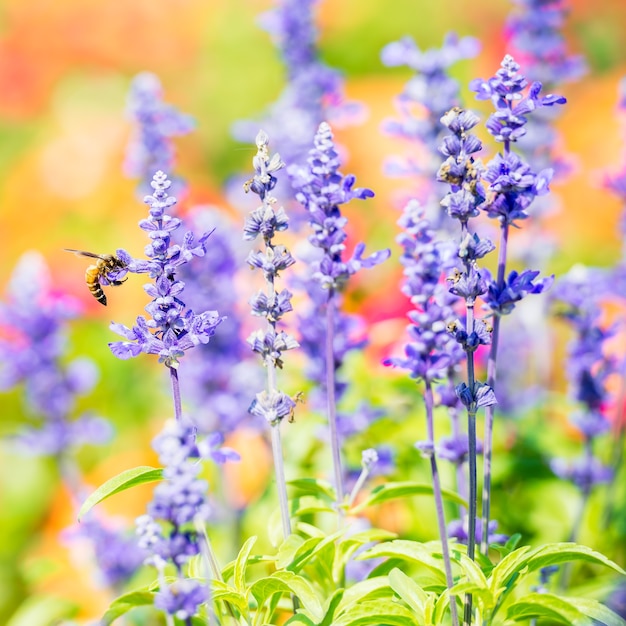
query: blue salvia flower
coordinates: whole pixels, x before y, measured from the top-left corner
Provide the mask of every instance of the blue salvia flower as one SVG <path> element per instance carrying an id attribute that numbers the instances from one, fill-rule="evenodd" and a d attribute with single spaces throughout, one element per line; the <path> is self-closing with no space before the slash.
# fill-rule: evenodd
<path id="1" fill-rule="evenodd" d="M 268 134 L 260 130 L 256 138 L 257 153 L 253 159 L 255 174 L 245 185 L 246 191 L 253 191 L 261 200 L 261 205 L 249 214 L 244 226 L 244 240 L 252 241 L 261 236 L 265 250 L 249 252 L 248 263 L 252 269 L 263 269 L 266 290 L 260 290 L 250 301 L 253 315 L 265 318 L 267 326 L 252 333 L 248 340 L 250 347 L 262 357 L 267 376 L 266 388 L 257 394 L 249 409 L 252 414 L 265 420 L 271 428 L 272 447 L 284 539 L 291 535 L 291 527 L 282 452 L 280 426 L 285 417 L 291 418 L 295 407 L 295 400 L 278 389 L 275 371 L 283 366 L 282 355 L 285 351 L 296 348 L 300 345 L 292 336 L 276 328 L 284 314 L 292 310 L 291 299 L 292 295 L 287 289 L 277 290 L 276 280 L 280 272 L 294 264 L 295 260 L 285 246 L 274 244 L 276 234 L 288 228 L 288 220 L 283 208 L 276 206 L 277 200 L 271 193 L 277 182 L 275 173 L 285 166 L 278 153 L 270 156 Z"/>
<path id="2" fill-rule="evenodd" d="M 346 122 L 360 114 L 361 106 L 346 100 L 343 90 L 343 78 L 339 72 L 322 62 L 317 45 L 318 34 L 314 19 L 314 9 L 318 0 L 277 0 L 276 6 L 262 16 L 261 24 L 271 35 L 286 65 L 287 83 L 276 102 L 271 105 L 260 121 L 245 121 L 236 123 L 233 129 L 235 137 L 241 141 L 250 142 L 255 136 L 260 125 L 266 130 L 291 175 L 291 167 L 304 165 L 310 146 L 310 138 L 324 119 Z M 291 198 L 293 193 L 289 187 L 280 191 L 280 195 Z"/>
<path id="3" fill-rule="evenodd" d="M 383 129 L 390 134 L 426 147 L 428 156 L 426 162 L 415 163 L 411 161 L 388 163 L 387 172 L 398 175 L 415 175 L 423 177 L 432 177 L 439 167 L 441 159 L 438 150 L 442 137 L 441 118 L 449 109 L 460 105 L 460 86 L 457 80 L 449 75 L 449 68 L 458 61 L 473 58 L 478 53 L 479 43 L 475 38 L 467 37 L 459 39 L 455 33 L 448 33 L 441 48 L 421 51 L 412 38 L 406 37 L 399 41 L 386 45 L 381 52 L 381 59 L 384 65 L 391 67 L 406 66 L 415 72 L 396 101 L 401 115 L 400 120 L 386 120 Z M 417 116 L 414 107 L 418 107 L 422 115 Z M 425 198 L 420 197 L 420 201 L 425 202 Z"/>
<path id="4" fill-rule="evenodd" d="M 575 81 L 585 74 L 587 70 L 584 58 L 580 55 L 568 54 L 566 41 L 562 31 L 568 9 L 566 0 L 513 0 L 519 8 L 508 17 L 505 34 L 510 48 L 524 67 L 527 76 L 548 86 L 552 86 L 558 83 Z"/>
<path id="5" fill-rule="evenodd" d="M 341 363 L 336 361 L 335 346 L 335 333 L 338 323 L 338 307 L 337 294 L 341 293 L 349 278 L 362 268 L 370 268 L 386 260 L 390 254 L 390 250 L 382 250 L 364 258 L 365 244 L 358 243 L 349 259 L 344 258 L 347 219 L 341 214 L 340 206 L 355 198 L 366 199 L 374 195 L 370 189 L 354 188 L 355 179 L 353 175 L 344 176 L 339 170 L 340 163 L 330 127 L 326 122 L 322 122 L 317 131 L 305 167 L 294 168 L 292 172 L 292 184 L 297 191 L 296 198 L 306 210 L 309 224 L 313 232 L 307 240 L 317 251 L 308 264 L 308 280 L 315 281 L 326 295 L 323 309 L 319 309 L 319 315 L 325 319 L 325 333 L 320 339 L 324 348 L 324 367 L 326 400 L 338 503 L 343 501 L 343 478 L 336 409 L 336 370 Z M 314 297 L 313 304 L 325 299 Z"/>
<path id="6" fill-rule="evenodd" d="M 102 582 L 110 588 L 119 592 L 140 568 L 147 556 L 146 551 L 139 547 L 136 536 L 130 531 L 123 531 L 115 527 L 109 522 L 93 515 L 91 510 L 88 515 L 83 518 L 78 526 L 64 535 L 73 542 L 83 537 L 90 543 Z M 81 551 L 85 550 L 85 546 L 80 543 L 75 547 Z"/>
<path id="7" fill-rule="evenodd" d="M 501 317 L 511 312 L 522 298 L 531 293 L 538 294 L 549 288 L 553 281 L 553 277 L 537 280 L 538 272 L 525 270 L 519 274 L 515 271 L 506 276 L 509 232 L 511 226 L 517 227 L 517 222 L 529 218 L 529 208 L 538 197 L 547 194 L 554 170 L 547 167 L 536 174 L 527 162 L 512 150 L 512 145 L 527 133 L 528 118 L 540 109 L 564 104 L 566 100 L 561 96 L 552 94 L 542 95 L 542 83 L 535 81 L 529 85 L 514 58 L 507 53 L 495 75 L 487 80 L 477 79 L 470 83 L 470 88 L 479 100 L 491 100 L 495 111 L 491 114 L 486 124 L 486 128 L 496 141 L 503 144 L 503 149 L 487 164 L 483 177 L 487 184 L 485 201 L 479 206 L 489 217 L 498 220 L 500 227 L 500 244 L 498 256 L 497 275 L 494 280 L 488 272 L 484 274 L 489 286 L 484 305 L 493 315 L 492 343 L 487 365 L 487 385 L 493 389 L 496 378 L 496 365 Z M 490 529 L 491 463 L 494 406 L 490 405 L 486 408 L 484 447 L 483 528 Z M 486 555 L 488 548 L 488 534 L 483 532 L 482 550 Z"/>
<path id="8" fill-rule="evenodd" d="M 201 552 L 201 540 L 195 528 L 195 523 L 206 523 L 211 511 L 207 496 L 208 483 L 199 477 L 202 467 L 198 460 L 211 456 L 215 460 L 215 455 L 211 455 L 196 439 L 195 428 L 180 419 L 169 424 L 166 428 L 152 443 L 164 468 L 164 480 L 155 489 L 153 499 L 149 505 L 147 514 L 137 519 L 137 533 L 139 537 L 139 546 L 149 553 L 144 563 L 156 567 L 159 573 L 160 586 L 154 602 L 157 608 L 190 624 L 190 618 L 198 612 L 199 606 L 209 599 L 209 589 L 200 581 L 185 576 L 184 566 L 193 557 Z M 173 583 L 166 581 L 162 571 L 169 562 L 175 567 L 176 579 Z"/>
<path id="9" fill-rule="evenodd" d="M 572 481 L 582 491 L 584 503 L 592 488 L 597 484 L 611 482 L 613 470 L 596 457 L 594 442 L 611 428 L 606 413 L 611 398 L 607 386 L 607 378 L 617 371 L 617 362 L 611 357 L 606 355 L 606 343 L 614 333 L 614 329 L 604 329 L 600 324 L 601 308 L 599 304 L 606 278 L 603 273 L 579 267 L 574 269 L 556 284 L 552 297 L 559 305 L 558 314 L 572 326 L 576 334 L 569 347 L 567 370 L 571 396 L 581 406 L 581 410 L 570 416 L 570 422 L 583 434 L 585 451 L 578 459 L 568 461 L 558 458 L 551 462 L 552 469 L 560 478 Z"/>
<path id="10" fill-rule="evenodd" d="M 185 283 L 185 300 L 193 310 L 216 309 L 224 316 L 219 332 L 212 337 L 208 344 L 200 344 L 185 357 L 185 375 L 181 381 L 181 391 L 193 409 L 193 422 L 203 434 L 217 431 L 226 434 L 244 425 L 263 426 L 262 420 L 252 420 L 248 410 L 250 389 L 262 387 L 262 376 L 256 367 L 251 367 L 251 354 L 242 338 L 244 310 L 239 306 L 240 295 L 233 281 L 245 257 L 242 248 L 240 231 L 231 220 L 215 209 L 198 207 L 185 216 L 195 232 L 204 232 L 210 225 L 216 228 L 203 257 L 194 259 L 179 268 L 179 276 Z"/>
<path id="11" fill-rule="evenodd" d="M 194 257 L 203 257 L 210 233 L 205 233 L 198 239 L 190 232 L 185 233 L 182 244 L 172 245 L 171 238 L 173 231 L 180 227 L 181 220 L 168 214 L 168 210 L 176 203 L 176 199 L 168 194 L 170 182 L 165 174 L 159 171 L 154 175 L 152 183 L 153 194 L 143 200 L 150 206 L 149 217 L 140 222 L 140 228 L 148 233 L 151 241 L 144 250 L 148 260 L 134 260 L 123 250 L 118 251 L 119 258 L 125 262 L 130 273 L 148 273 L 154 282 L 146 285 L 144 290 L 154 299 L 145 307 L 151 318 L 139 316 L 133 328 L 117 323 L 111 323 L 111 329 L 126 338 L 126 341 L 111 342 L 109 346 L 114 355 L 121 359 L 128 359 L 143 353 L 159 355 L 158 361 L 175 370 L 186 351 L 198 345 L 208 343 L 223 318 L 214 310 L 196 314 L 180 299 L 185 286 L 183 282 L 176 279 L 177 268 L 187 263 Z"/>
<path id="12" fill-rule="evenodd" d="M 54 290 L 45 262 L 37 253 L 31 252 L 24 255 L 15 269 L 9 285 L 6 301 L 0 304 L 0 327 L 3 331 L 0 340 L 0 391 L 5 391 L 23 384 L 25 408 L 30 418 L 38 422 L 36 426 L 29 426 L 16 436 L 24 450 L 34 454 L 57 456 L 65 454 L 73 447 L 85 444 L 106 443 L 112 434 L 110 423 L 104 419 L 88 412 L 74 416 L 78 399 L 91 391 L 97 381 L 98 373 L 94 363 L 85 357 L 78 357 L 67 363 L 65 357 L 68 348 L 67 327 L 68 321 L 76 317 L 80 309 L 79 303 L 70 296 Z"/>
<path id="13" fill-rule="evenodd" d="M 296 197 L 308 212 L 308 219 L 313 232 L 307 239 L 311 244 L 322 251 L 322 257 L 311 264 L 311 276 L 325 289 L 338 292 L 346 285 L 348 278 L 362 268 L 370 268 L 387 259 L 390 254 L 390 250 L 382 250 L 364 258 L 365 245 L 361 243 L 356 245 L 352 255 L 349 259 L 344 260 L 345 241 L 347 237 L 345 230 L 347 219 L 341 215 L 339 206 L 353 199 L 366 199 L 374 195 L 370 189 L 354 187 L 355 179 L 353 175 L 344 176 L 339 172 L 340 160 L 334 144 L 331 127 L 323 121 L 314 136 L 314 146 L 310 151 L 306 166 L 295 171 L 294 186 L 297 190 Z"/>
<path id="14" fill-rule="evenodd" d="M 134 123 L 133 133 L 128 144 L 124 164 L 124 172 L 128 177 L 141 179 L 140 191 L 149 193 L 153 174 L 157 171 L 172 171 L 175 154 L 172 137 L 188 134 L 195 128 L 195 122 L 191 116 L 179 112 L 174 106 L 164 103 L 162 86 L 158 77 L 150 72 L 142 72 L 133 79 L 128 99 L 127 114 Z M 181 180 L 175 179 L 173 188 L 175 192 L 180 192 L 184 186 Z"/>
<path id="15" fill-rule="evenodd" d="M 402 291 L 409 296 L 416 308 L 408 314 L 412 324 L 408 327 L 409 341 L 405 348 L 405 356 L 386 359 L 385 364 L 408 369 L 412 378 L 433 383 L 445 377 L 450 369 L 463 360 L 464 354 L 458 343 L 452 339 L 447 326 L 455 320 L 456 312 L 445 300 L 446 284 L 443 279 L 446 268 L 450 266 L 453 248 L 448 242 L 437 241 L 429 222 L 424 216 L 424 210 L 416 200 L 407 204 L 399 224 L 405 229 L 397 241 L 404 247 L 400 261 L 404 267 L 405 280 Z"/>
<path id="16" fill-rule="evenodd" d="M 25 407 L 28 418 L 38 424 L 23 428 L 14 438 L 21 449 L 28 454 L 45 455 L 55 458 L 62 477 L 75 500 L 83 498 L 85 489 L 72 455 L 80 445 L 104 444 L 110 440 L 113 429 L 108 421 L 87 411 L 75 416 L 77 405 L 81 397 L 90 392 L 97 381 L 98 373 L 94 363 L 85 357 L 78 357 L 66 362 L 68 350 L 68 322 L 76 317 L 81 309 L 78 301 L 54 288 L 44 260 L 38 253 L 28 252 L 21 258 L 11 277 L 6 300 L 0 304 L 0 391 L 7 391 L 16 386 L 23 386 Z M 77 545 L 76 540 L 84 537 L 92 548 L 101 579 L 109 588 L 118 589 L 138 570 L 143 557 L 135 542 L 121 531 L 107 528 L 102 520 L 91 515 L 85 519 L 76 532 L 65 532 L 64 537 L 70 541 L 72 548 L 84 549 L 85 545 Z"/>
<path id="17" fill-rule="evenodd" d="M 464 358 L 463 348 L 450 336 L 449 327 L 455 317 L 452 301 L 447 295 L 445 273 L 451 266 L 454 255 L 454 246 L 446 242 L 437 241 L 429 220 L 425 219 L 424 210 L 416 200 L 408 203 L 399 224 L 405 230 L 397 239 L 404 249 L 400 260 L 404 267 L 405 282 L 402 289 L 415 307 L 408 315 L 412 323 L 408 328 L 409 340 L 405 347 L 405 357 L 388 358 L 382 363 L 408 369 L 411 377 L 424 383 L 424 399 L 426 410 L 427 440 L 415 443 L 416 447 L 430 462 L 434 491 L 439 534 L 442 545 L 447 586 L 451 588 L 453 584 L 452 572 L 446 530 L 446 525 L 436 452 L 434 425 L 434 403 L 433 384 L 449 375 Z M 455 608 L 451 607 L 453 625 L 459 623 Z"/>
<path id="18" fill-rule="evenodd" d="M 257 153 L 253 159 L 255 175 L 246 185 L 246 190 L 252 191 L 260 197 L 262 204 L 248 215 L 244 227 L 244 240 L 253 241 L 260 235 L 265 245 L 264 250 L 250 252 L 247 261 L 251 268 L 262 269 L 268 290 L 257 293 L 251 300 L 252 314 L 267 319 L 267 328 L 254 331 L 247 340 L 253 351 L 259 354 L 268 370 L 268 382 L 272 369 L 283 367 L 282 352 L 296 348 L 300 345 L 292 336 L 281 330 L 277 330 L 277 324 L 284 314 L 291 311 L 291 293 L 286 289 L 275 291 L 275 282 L 280 272 L 293 265 L 295 261 L 286 246 L 274 244 L 275 234 L 288 229 L 288 220 L 283 208 L 275 206 L 276 200 L 271 193 L 277 182 L 275 173 L 285 166 L 277 152 L 270 157 L 268 146 L 269 140 L 268 134 L 261 130 L 256 137 Z M 271 425 L 275 425 L 292 412 L 295 402 L 285 394 L 277 390 L 273 384 L 269 384 L 267 390 L 258 394 L 251 408 L 252 414 L 263 417 Z"/>

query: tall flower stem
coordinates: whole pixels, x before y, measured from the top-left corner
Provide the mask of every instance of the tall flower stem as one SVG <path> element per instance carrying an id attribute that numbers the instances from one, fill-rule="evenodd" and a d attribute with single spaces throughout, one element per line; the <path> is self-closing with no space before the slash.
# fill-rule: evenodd
<path id="1" fill-rule="evenodd" d="M 477 475 L 476 422 L 476 405 L 473 401 L 467 409 L 468 427 L 468 469 L 469 477 L 468 528 L 468 542 L 467 553 L 472 562 L 475 557 L 476 524 L 477 512 Z M 474 389 L 475 382 L 474 359 L 473 353 L 467 352 L 467 384 L 470 390 Z M 474 332 L 474 303 L 467 300 L 466 309 L 466 326 L 468 335 Z M 472 620 L 472 596 L 469 592 L 465 597 L 464 626 L 471 626 Z"/>
<path id="2" fill-rule="evenodd" d="M 482 523 L 481 552 L 486 555 L 489 547 L 489 533 L 492 463 L 492 446 L 495 405 L 485 407 L 485 426 L 483 448 L 483 468 L 484 476 L 482 500 Z M 492 341 L 487 366 L 487 383 L 495 392 L 497 358 L 501 317 L 496 314 L 493 319 Z M 501 226 L 501 236 L 497 272 L 497 286 L 499 290 L 503 290 L 505 286 L 505 277 L 509 230 L 508 222 L 503 222 Z M 505 145 L 505 151 L 508 151 L 508 141 Z"/>
<path id="3" fill-rule="evenodd" d="M 325 362 L 327 413 L 329 422 L 333 467 L 336 490 L 337 504 L 341 505 L 344 499 L 343 476 L 341 457 L 341 448 L 337 425 L 335 389 L 334 331 L 335 317 L 335 294 L 334 289 L 330 288 L 328 295 L 326 310 L 326 327 Z"/>
<path id="4" fill-rule="evenodd" d="M 271 426 L 271 438 L 277 489 L 281 514 L 283 533 L 285 539 L 291 534 L 291 527 L 289 513 L 284 467 L 280 428 L 280 423 Z"/>
<path id="5" fill-rule="evenodd" d="M 450 554 L 447 533 L 443 500 L 441 483 L 434 446 L 430 456 L 430 462 L 439 534 L 442 546 L 442 551 L 447 588 L 450 590 L 454 584 Z M 434 443 L 435 439 L 434 434 L 434 419 L 433 410 L 434 404 L 432 386 L 430 380 L 425 380 L 424 400 L 426 411 L 427 432 L 428 440 Z M 450 595 L 450 608 L 453 626 L 459 626 L 455 595 Z"/>
<path id="6" fill-rule="evenodd" d="M 169 367 L 173 398 L 174 406 L 175 419 L 179 422 L 182 417 L 182 407 L 180 389 L 180 385 L 179 381 L 177 368 L 173 367 Z"/>

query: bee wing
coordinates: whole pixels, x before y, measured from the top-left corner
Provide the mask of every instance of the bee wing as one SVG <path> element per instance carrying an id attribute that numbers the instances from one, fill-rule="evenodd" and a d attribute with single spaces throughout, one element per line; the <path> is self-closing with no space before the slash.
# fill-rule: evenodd
<path id="1" fill-rule="evenodd" d="M 105 255 L 97 254 L 85 251 L 72 249 L 64 249 L 64 250 L 75 254 L 78 256 L 82 256 L 99 259 L 106 259 L 107 255 Z"/>

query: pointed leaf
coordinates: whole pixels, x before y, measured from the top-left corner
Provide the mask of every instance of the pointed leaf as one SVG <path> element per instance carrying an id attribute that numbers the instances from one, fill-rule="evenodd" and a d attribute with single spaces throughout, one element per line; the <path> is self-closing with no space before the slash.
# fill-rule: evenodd
<path id="1" fill-rule="evenodd" d="M 541 547 L 533 551 L 529 556 L 527 564 L 530 572 L 550 565 L 554 565 L 570 561 L 579 560 L 606 566 L 625 576 L 626 572 L 618 565 L 602 554 L 582 545 L 564 542 L 564 543 L 549 544 Z"/>
<path id="2" fill-rule="evenodd" d="M 233 576 L 233 580 L 235 588 L 239 593 L 245 596 L 246 592 L 245 575 L 247 566 L 251 551 L 258 537 L 252 536 L 243 545 L 235 561 Z"/>
<path id="3" fill-rule="evenodd" d="M 94 491 L 85 501 L 79 510 L 78 517 L 78 521 L 92 508 L 100 502 L 115 494 L 126 490 L 137 485 L 149 482 L 157 481 L 163 479 L 163 469 L 146 466 L 141 466 L 126 470 L 108 480 Z"/>
<path id="4" fill-rule="evenodd" d="M 445 577 L 442 556 L 425 544 L 407 540 L 396 540 L 379 544 L 369 549 L 358 556 L 356 560 L 363 560 L 367 558 L 384 557 L 393 557 L 418 563 L 426 567 L 433 572 L 441 583 L 445 585 Z"/>
<path id="5" fill-rule="evenodd" d="M 334 488 L 331 484 L 326 481 L 310 478 L 304 478 L 288 481 L 287 484 L 292 487 L 305 494 L 314 496 L 332 503 L 336 503 L 336 496 Z"/>
<path id="6" fill-rule="evenodd" d="M 295 517 L 315 513 L 329 513 L 336 514 L 336 510 L 333 505 L 321 498 L 310 495 L 304 495 L 290 499 L 290 516 Z"/>
<path id="7" fill-rule="evenodd" d="M 391 571 L 388 576 L 390 586 L 395 592 L 416 614 L 418 621 L 425 621 L 425 616 L 424 611 L 430 594 L 423 590 L 415 581 L 400 570 L 396 568 Z"/>
<path id="8" fill-rule="evenodd" d="M 288 571 L 278 571 L 269 576 L 258 580 L 253 583 L 251 587 L 251 591 L 260 606 L 270 597 L 276 593 L 292 593 L 298 598 L 301 603 L 303 608 L 316 623 L 323 619 L 324 613 L 321 603 L 311 584 L 304 578 Z"/>
<path id="9" fill-rule="evenodd" d="M 343 597 L 344 589 L 337 589 L 331 597 L 328 603 L 328 607 L 325 616 L 318 626 L 331 626 L 334 622 L 334 616 L 337 609 Z"/>
<path id="10" fill-rule="evenodd" d="M 122 595 L 112 602 L 108 609 L 100 619 L 99 626 L 109 626 L 118 618 L 137 606 L 145 606 L 153 604 L 156 593 L 145 590 L 138 590 Z"/>
<path id="11" fill-rule="evenodd" d="M 569 598 L 568 601 L 581 612 L 599 622 L 605 626 L 626 626 L 626 621 L 610 609 L 596 600 L 584 598 Z"/>
<path id="12" fill-rule="evenodd" d="M 547 618 L 558 623 L 566 624 L 572 626 L 590 626 L 590 619 L 580 611 L 570 602 L 566 599 L 546 593 L 529 593 L 525 597 L 519 601 L 509 606 L 507 612 L 507 617 L 516 621 L 525 620 L 532 618 Z"/>
<path id="13" fill-rule="evenodd" d="M 396 626 L 409 626 L 418 624 L 410 610 L 398 603 L 387 600 L 375 600 L 373 601 L 366 601 L 350 608 L 349 613 L 338 616 L 333 623 L 333 626 L 371 626 L 375 625 Z"/>
<path id="14" fill-rule="evenodd" d="M 504 557 L 493 569 L 490 578 L 490 587 L 492 592 L 495 596 L 499 595 L 502 589 L 505 588 L 512 575 L 521 571 L 526 566 L 529 556 L 530 546 L 522 546 Z"/>
<path id="15" fill-rule="evenodd" d="M 432 496 L 433 492 L 433 488 L 431 485 L 418 483 L 410 481 L 388 483 L 375 487 L 368 496 L 356 506 L 350 509 L 349 513 L 354 514 L 359 512 L 368 507 L 382 503 L 390 500 L 421 495 L 427 495 Z M 442 492 L 444 498 L 463 506 L 467 506 L 467 502 L 457 494 L 451 491 L 444 489 Z"/>

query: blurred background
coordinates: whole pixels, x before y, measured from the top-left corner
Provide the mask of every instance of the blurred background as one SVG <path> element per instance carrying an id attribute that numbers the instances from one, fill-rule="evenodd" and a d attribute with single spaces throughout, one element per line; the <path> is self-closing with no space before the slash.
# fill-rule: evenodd
<path id="1" fill-rule="evenodd" d="M 136 181 L 125 177 L 121 163 L 133 128 L 126 109 L 129 88 L 134 75 L 147 70 L 160 77 L 165 101 L 196 118 L 196 130 L 176 140 L 176 173 L 189 184 L 181 199 L 181 213 L 196 205 L 211 205 L 244 224 L 228 181 L 250 177 L 255 146 L 234 140 L 231 128 L 238 120 L 259 118 L 285 85 L 285 67 L 269 36 L 258 24 L 258 16 L 273 5 L 269 0 L 59 0 L 0 0 L 0 294 L 4 294 L 17 261 L 29 249 L 40 252 L 49 268 L 51 285 L 77 298 L 85 313 L 71 325 L 69 355 L 88 355 L 100 369 L 100 383 L 83 403 L 112 421 L 118 434 L 110 446 L 80 450 L 78 460 L 87 481 L 95 486 L 125 468 L 157 462 L 148 444 L 169 414 L 158 393 L 162 372 L 148 358 L 119 363 L 110 353 L 106 343 L 117 338 L 107 329 L 111 320 L 131 324 L 147 301 L 139 280 L 129 281 L 122 296 L 113 290 L 106 310 L 91 297 L 82 279 L 87 262 L 62 251 L 65 247 L 107 254 L 121 247 L 140 257 L 146 240 L 136 223 L 146 215 Z M 451 71 L 460 82 L 465 102 L 485 119 L 489 113 L 488 103 L 475 101 L 467 86 L 472 78 L 493 76 L 506 50 L 503 25 L 514 4 L 504 0 L 392 0 L 321 0 L 316 12 L 322 61 L 344 73 L 346 98 L 362 103 L 366 109 L 356 124 L 334 128 L 344 159 L 343 171 L 357 174 L 357 185 L 373 188 L 375 199 L 345 209 L 355 231 L 371 250 L 395 246 L 398 190 L 410 187 L 408 182 L 383 175 L 383 160 L 404 150 L 400 141 L 381 134 L 382 121 L 395 115 L 394 100 L 412 73 L 406 68 L 387 68 L 379 61 L 382 47 L 410 34 L 422 49 L 440 46 L 447 31 L 478 38 L 483 48 L 475 59 L 459 62 Z M 616 115 L 619 81 L 626 73 L 626 4 L 621 0 L 573 0 L 564 31 L 570 51 L 585 56 L 589 73 L 557 90 L 569 100 L 556 124 L 574 166 L 570 175 L 552 187 L 559 208 L 546 221 L 557 252 L 549 260 L 547 270 L 561 275 L 577 262 L 606 267 L 621 259 L 620 202 L 599 184 L 607 170 L 617 170 L 626 156 L 626 135 Z M 106 604 L 107 595 L 92 574 L 87 556 L 58 537 L 75 523 L 75 511 L 52 460 L 18 455 L 6 444 L 0 462 L 0 623 L 6 623 L 18 606 L 31 597 L 71 599 L 81 607 L 78 619 L 94 619 Z M 406 300 L 395 287 L 401 275 L 396 248 L 391 261 L 360 280 L 352 304 L 372 322 L 371 368 L 383 377 L 380 359 L 405 327 Z M 266 451 L 250 433 L 228 442 L 240 450 L 258 449 L 233 472 L 241 507 L 262 490 L 266 474 L 254 475 L 248 468 L 268 465 Z M 143 512 L 152 488 L 142 487 L 108 502 L 106 512 L 127 524 Z M 12 435 L 27 421 L 18 391 L 0 394 L 1 434 Z M 533 530 L 540 539 L 559 540 L 566 522 L 554 522 L 554 503 L 548 520 L 539 519 Z M 556 365 L 555 382 L 564 387 Z"/>

